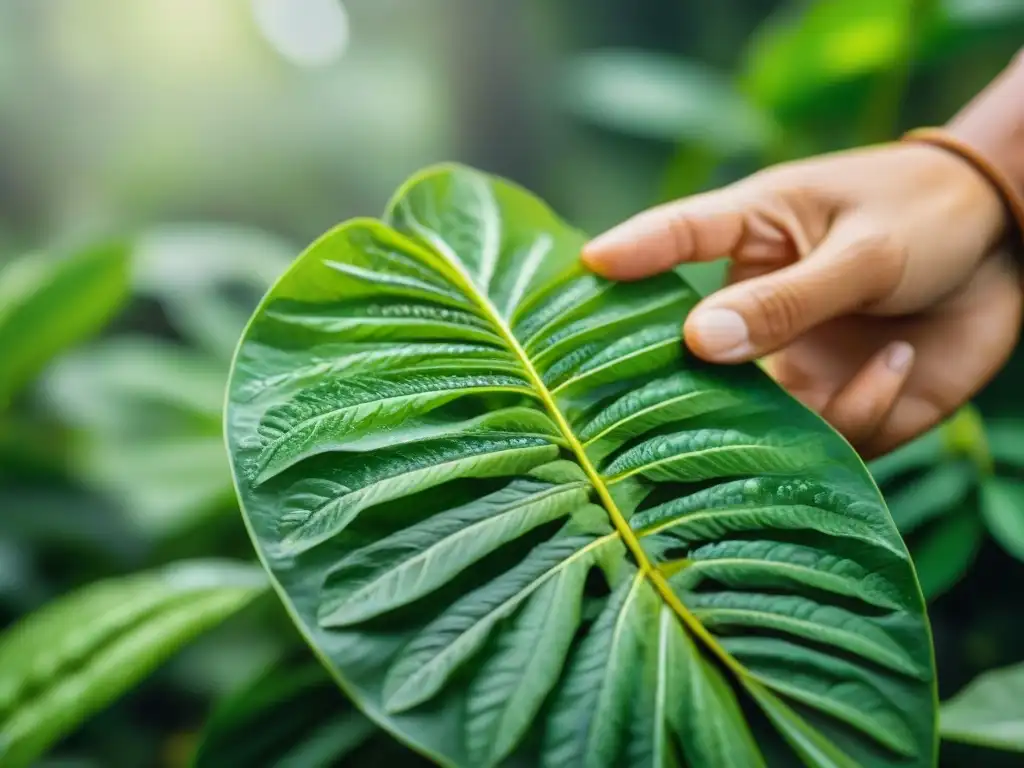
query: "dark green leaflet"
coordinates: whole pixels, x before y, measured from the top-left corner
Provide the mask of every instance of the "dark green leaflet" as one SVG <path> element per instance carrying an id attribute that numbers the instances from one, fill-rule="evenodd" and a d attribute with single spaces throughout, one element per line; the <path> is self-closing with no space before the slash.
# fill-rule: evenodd
<path id="1" fill-rule="evenodd" d="M 233 371 L 227 420 L 237 485 L 253 540 L 300 629 L 340 683 L 372 718 L 444 765 L 510 764 L 575 766 L 788 765 L 798 758 L 815 766 L 931 766 L 936 756 L 934 671 L 928 622 L 908 554 L 867 471 L 843 440 L 751 366 L 716 368 L 686 356 L 677 331 L 698 296 L 674 274 L 632 284 L 613 284 L 584 272 L 576 262 L 583 239 L 522 190 L 469 169 L 445 166 L 419 175 L 396 196 L 384 222 L 358 221 L 339 226 L 311 247 L 268 295 L 246 331 Z"/>

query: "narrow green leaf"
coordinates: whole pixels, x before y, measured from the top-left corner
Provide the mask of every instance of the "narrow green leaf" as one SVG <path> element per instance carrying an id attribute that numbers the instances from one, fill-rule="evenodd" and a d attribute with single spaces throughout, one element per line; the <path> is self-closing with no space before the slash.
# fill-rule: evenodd
<path id="1" fill-rule="evenodd" d="M 714 766 L 741 765 L 753 768 L 766 765 L 745 721 L 734 692 L 721 672 L 703 658 L 693 640 L 683 629 L 678 620 L 667 607 L 662 607 L 659 616 L 659 652 L 666 657 L 663 674 L 667 676 L 667 690 L 669 719 L 679 737 L 689 764 Z"/>
<path id="2" fill-rule="evenodd" d="M 638 617 L 643 614 L 650 588 L 640 573 L 620 585 L 570 662 L 561 687 L 556 696 L 545 736 L 541 766 L 578 765 L 592 767 L 617 765 L 624 729 L 629 717 L 629 695 L 635 679 L 641 668 L 643 635 Z"/>
<path id="3" fill-rule="evenodd" d="M 1024 560 L 1024 481 L 998 477 L 987 477 L 982 484 L 980 500 L 981 512 L 989 531 L 995 539 L 1009 554 L 1018 559 Z"/>
<path id="4" fill-rule="evenodd" d="M 378 733 L 378 729 L 347 700 L 317 661 L 306 654 L 296 657 L 283 659 L 236 691 L 219 704 L 205 725 L 192 764 L 196 768 L 219 768 L 226 765 L 244 765 L 250 768 L 292 766 L 296 768 L 334 764 Z"/>
<path id="5" fill-rule="evenodd" d="M 0 271 L 0 366 L 0 406 L 42 369 L 50 359 L 67 348 L 95 333 L 117 312 L 127 297 L 129 284 L 130 249 L 121 243 L 87 249 L 62 259 L 31 255 L 10 263 Z"/>
<path id="6" fill-rule="evenodd" d="M 282 543 L 292 552 L 307 550 L 341 531 L 365 509 L 373 505 L 432 488 L 456 479 L 498 477 L 528 472 L 557 458 L 559 448 L 544 439 L 531 436 L 485 438 L 466 435 L 462 440 L 437 440 L 381 452 L 368 457 L 358 454 L 333 462 L 324 476 L 291 484 L 282 496 L 279 530 L 283 535 Z"/>
<path id="7" fill-rule="evenodd" d="M 560 485 L 527 481 L 514 481 L 511 485 L 484 498 L 442 513 L 354 552 L 343 560 L 328 576 L 319 620 L 323 626 L 343 626 L 364 620 L 409 603 L 446 583 L 459 573 L 503 544 L 516 539 L 535 527 L 567 515 L 587 502 L 586 482 Z"/>
<path id="8" fill-rule="evenodd" d="M 756 437 L 733 430 L 702 430 L 657 436 L 629 449 L 610 463 L 605 471 L 612 483 L 636 474 L 658 481 L 676 481 L 693 482 L 716 477 L 742 476 L 760 471 L 784 473 L 802 467 L 817 454 L 814 444 L 805 442 L 795 443 L 792 439 L 774 435 Z"/>
<path id="9" fill-rule="evenodd" d="M 947 518 L 940 520 L 933 529 L 927 530 L 919 540 L 915 541 L 912 550 L 914 563 L 926 598 L 932 600 L 952 588 L 969 568 L 980 548 L 985 532 L 984 526 L 975 509 L 965 509 Z"/>
<path id="10" fill-rule="evenodd" d="M 497 647 L 477 673 L 467 692 L 467 751 L 478 765 L 495 765 L 507 756 L 528 731 L 548 694 L 559 680 L 569 648 L 580 622 L 582 592 L 590 563 L 585 560 L 576 560 L 537 590 L 514 618 L 511 627 L 499 636 Z"/>
<path id="11" fill-rule="evenodd" d="M 566 102 L 572 112 L 593 123 L 632 135 L 669 142 L 701 141 L 727 153 L 756 150 L 765 146 L 773 131 L 772 121 L 738 93 L 726 76 L 697 62 L 645 51 L 612 49 L 590 52 L 578 56 L 570 62 L 563 83 Z"/>
<path id="12" fill-rule="evenodd" d="M 985 424 L 986 438 L 989 450 L 994 461 L 998 463 L 1016 467 L 1024 468 L 1024 419 L 1010 418 L 986 419 Z"/>
<path id="13" fill-rule="evenodd" d="M 935 428 L 892 452 L 871 462 L 869 468 L 874 479 L 880 486 L 884 486 L 892 480 L 912 471 L 923 469 L 940 463 L 945 456 L 946 447 L 941 428 Z"/>
<path id="14" fill-rule="evenodd" d="M 882 609 L 899 610 L 900 596 L 882 574 L 867 568 L 850 557 L 839 556 L 813 547 L 781 541 L 727 540 L 702 546 L 689 553 L 687 567 L 671 579 L 682 591 L 693 591 L 706 580 L 739 590 L 756 586 L 798 592 L 804 589 L 819 590 L 857 599 Z"/>
<path id="15" fill-rule="evenodd" d="M 901 673 L 917 676 L 920 672 L 914 661 L 884 627 L 844 608 L 824 605 L 800 596 L 790 595 L 770 595 L 731 591 L 727 592 L 705 592 L 692 595 L 687 604 L 706 627 L 715 630 L 728 630 L 743 627 L 777 632 L 825 643 Z"/>
<path id="16" fill-rule="evenodd" d="M 863 666 L 839 656 L 832 657 L 810 646 L 770 636 L 749 635 L 725 638 L 723 644 L 753 675 L 760 684 L 797 702 L 852 727 L 893 753 L 907 758 L 913 755 L 915 735 L 914 728 L 922 729 L 922 725 L 915 720 L 915 711 L 899 698 L 899 686 L 892 686 L 892 679 L 878 674 L 871 666 Z"/>
<path id="17" fill-rule="evenodd" d="M 227 563 L 184 563 L 153 572 L 97 583 L 52 603 L 0 636 L 0 757 L 6 766 L 28 765 L 57 740 L 114 699 L 121 695 L 186 643 L 244 607 L 265 590 L 264 578 L 250 567 Z"/>
<path id="18" fill-rule="evenodd" d="M 554 540 L 538 548 L 503 578 L 495 581 L 461 599 L 422 631 L 399 655 L 384 681 L 384 694 L 387 707 L 392 713 L 407 710 L 430 698 L 445 685 L 454 671 L 481 648 L 498 623 L 511 615 L 528 599 L 546 584 L 558 578 L 564 571 L 589 565 L 597 555 L 600 548 L 615 542 L 609 539 L 582 539 L 577 537 Z"/>
<path id="19" fill-rule="evenodd" d="M 954 512 L 961 507 L 979 480 L 976 469 L 967 461 L 952 461 L 942 463 L 894 493 L 889 494 L 887 500 L 895 522 L 903 535 L 908 535 L 924 524 L 938 517 Z"/>
<path id="20" fill-rule="evenodd" d="M 1024 663 L 985 672 L 970 683 L 953 698 L 943 703 L 941 711 L 941 732 L 944 739 L 998 749 L 1024 752 Z"/>
<path id="21" fill-rule="evenodd" d="M 345 442 L 357 437 L 365 430 L 396 426 L 409 419 L 423 415 L 460 397 L 487 392 L 527 392 L 525 380 L 508 376 L 420 376 L 403 377 L 400 381 L 383 378 L 326 382 L 322 387 L 302 393 L 287 404 L 271 410 L 259 428 L 263 446 L 255 468 L 256 482 L 264 482 L 303 459 L 338 448 Z"/>
<path id="22" fill-rule="evenodd" d="M 746 687 L 769 719 L 778 729 L 806 766 L 810 768 L 859 768 L 856 763 L 812 728 L 801 718 L 780 698 L 756 681 L 746 680 Z"/>

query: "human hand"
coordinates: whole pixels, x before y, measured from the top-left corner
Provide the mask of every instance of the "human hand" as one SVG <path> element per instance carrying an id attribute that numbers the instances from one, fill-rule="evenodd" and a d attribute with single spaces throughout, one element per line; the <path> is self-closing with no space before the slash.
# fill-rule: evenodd
<path id="1" fill-rule="evenodd" d="M 936 147 L 903 143 L 841 153 L 774 167 L 727 187 L 650 209 L 588 243 L 582 258 L 591 269 L 612 279 L 633 280 L 661 272 L 681 263 L 731 258 L 727 286 L 703 300 L 687 319 L 682 333 L 690 350 L 708 361 L 730 363 L 765 357 L 769 371 L 790 392 L 824 416 L 868 458 L 890 450 L 938 423 L 966 401 L 1000 369 L 1015 346 L 1021 324 L 1022 290 L 1014 261 L 1000 246 L 1008 223 L 1001 199 L 985 178 L 961 158 Z"/>

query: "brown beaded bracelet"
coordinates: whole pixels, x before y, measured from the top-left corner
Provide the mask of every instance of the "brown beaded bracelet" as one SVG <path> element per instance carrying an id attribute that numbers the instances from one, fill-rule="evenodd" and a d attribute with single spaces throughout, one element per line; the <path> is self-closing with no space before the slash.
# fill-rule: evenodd
<path id="1" fill-rule="evenodd" d="M 936 128 L 920 128 L 908 132 L 902 137 L 903 141 L 923 143 L 944 149 L 960 157 L 971 165 L 986 178 L 999 194 L 1017 226 L 1018 242 L 1024 235 L 1024 197 L 1009 178 L 978 151 L 944 129 Z"/>

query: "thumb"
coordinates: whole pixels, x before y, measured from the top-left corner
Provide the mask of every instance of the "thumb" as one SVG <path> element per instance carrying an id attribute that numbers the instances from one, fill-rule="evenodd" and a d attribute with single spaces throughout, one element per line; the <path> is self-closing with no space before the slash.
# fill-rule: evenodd
<path id="1" fill-rule="evenodd" d="M 711 362 L 738 362 L 752 360 L 781 348 L 811 329 L 829 320 L 859 311 L 889 295 L 895 289 L 903 270 L 904 253 L 883 237 L 866 236 L 853 220 L 835 226 L 822 243 L 805 259 L 771 273 L 726 287 L 702 301 L 687 318 L 684 328 L 685 343 L 699 356 Z"/>
<path id="2" fill-rule="evenodd" d="M 760 210 L 770 208 L 764 192 L 754 192 L 747 186 L 738 184 L 656 207 L 635 216 L 585 245 L 582 256 L 585 265 L 602 276 L 617 280 L 634 280 L 663 272 L 683 262 L 709 261 L 728 256 L 741 259 L 747 254 L 764 259 L 789 253 L 792 247 L 785 222 L 776 222 Z"/>

